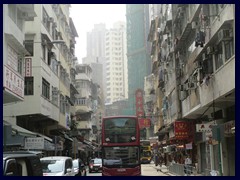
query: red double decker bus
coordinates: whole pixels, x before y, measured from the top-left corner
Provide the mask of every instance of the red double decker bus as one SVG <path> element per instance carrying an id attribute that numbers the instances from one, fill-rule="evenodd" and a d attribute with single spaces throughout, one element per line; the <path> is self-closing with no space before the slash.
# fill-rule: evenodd
<path id="1" fill-rule="evenodd" d="M 141 176 L 140 148 L 140 132 L 138 122 L 138 118 L 135 116 L 116 116 L 112 117 L 107 117 L 103 118 L 102 123 L 102 176 Z"/>

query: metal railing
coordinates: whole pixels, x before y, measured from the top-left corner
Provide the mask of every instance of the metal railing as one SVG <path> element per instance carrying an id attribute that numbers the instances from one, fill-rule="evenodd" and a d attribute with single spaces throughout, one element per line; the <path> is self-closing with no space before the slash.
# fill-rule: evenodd
<path id="1" fill-rule="evenodd" d="M 169 173 L 171 173 L 178 176 L 182 176 L 187 175 L 187 176 L 194 175 L 196 176 L 197 172 L 196 168 L 193 166 L 188 165 L 186 168 L 184 164 L 172 163 L 169 165 Z"/>

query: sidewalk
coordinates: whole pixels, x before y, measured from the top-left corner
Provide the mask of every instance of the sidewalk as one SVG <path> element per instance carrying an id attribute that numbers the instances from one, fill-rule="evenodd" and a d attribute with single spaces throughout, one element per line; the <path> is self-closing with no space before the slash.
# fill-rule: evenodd
<path id="1" fill-rule="evenodd" d="M 158 171 L 156 172 L 160 172 L 169 176 L 177 176 L 171 173 L 169 173 L 168 167 L 164 165 L 163 164 L 160 168 L 160 166 L 155 166 L 154 164 L 154 168 Z"/>
<path id="2" fill-rule="evenodd" d="M 183 175 L 179 175 L 169 172 L 169 170 L 167 166 L 163 165 L 161 167 L 159 166 L 155 166 L 155 163 L 153 167 L 153 168 L 157 170 L 157 172 L 160 172 L 169 176 L 181 176 Z M 200 174 L 193 173 L 188 176 L 202 176 L 204 175 Z"/>

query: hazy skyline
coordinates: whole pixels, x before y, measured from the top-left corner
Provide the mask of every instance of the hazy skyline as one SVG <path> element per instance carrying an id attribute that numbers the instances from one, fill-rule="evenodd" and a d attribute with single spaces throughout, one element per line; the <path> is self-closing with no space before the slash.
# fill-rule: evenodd
<path id="1" fill-rule="evenodd" d="M 71 4 L 70 12 L 70 16 L 73 20 L 76 29 L 79 37 L 77 39 L 76 37 L 75 55 L 78 59 L 78 62 L 81 63 L 83 58 L 86 56 L 86 36 L 87 32 L 89 32 L 94 28 L 94 24 L 105 23 L 107 29 L 111 28 L 113 24 L 117 21 L 125 21 L 126 23 L 126 4 Z"/>

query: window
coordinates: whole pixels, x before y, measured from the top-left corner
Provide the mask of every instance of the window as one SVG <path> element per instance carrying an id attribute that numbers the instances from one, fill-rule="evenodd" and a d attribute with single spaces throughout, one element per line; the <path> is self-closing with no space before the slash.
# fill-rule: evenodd
<path id="1" fill-rule="evenodd" d="M 54 58 L 54 53 L 50 51 L 48 51 L 47 63 L 50 67 L 51 63 L 51 60 L 53 56 Z"/>
<path id="2" fill-rule="evenodd" d="M 211 55 L 209 55 L 207 60 L 203 61 L 203 74 L 205 75 L 214 73 L 213 72 L 213 56 Z"/>
<path id="3" fill-rule="evenodd" d="M 218 54 L 216 54 L 215 59 L 215 64 L 216 70 L 220 68 L 223 64 L 223 58 L 222 47 L 222 43 L 220 43 L 217 47 L 218 51 Z"/>
<path id="4" fill-rule="evenodd" d="M 42 21 L 42 22 L 44 26 L 47 30 L 49 33 L 50 31 L 50 24 L 49 17 L 45 9 L 43 7 Z"/>
<path id="5" fill-rule="evenodd" d="M 23 56 L 18 56 L 18 73 L 21 75 L 23 75 L 23 64 L 24 60 L 23 62 Z"/>
<path id="6" fill-rule="evenodd" d="M 57 88 L 52 86 L 52 103 L 57 106 L 58 106 L 58 89 Z"/>
<path id="7" fill-rule="evenodd" d="M 46 51 L 47 53 L 46 49 L 46 46 L 43 42 L 42 45 L 42 57 L 44 62 L 46 62 Z"/>
<path id="8" fill-rule="evenodd" d="M 64 114 L 65 112 L 65 104 L 64 97 L 61 93 L 60 98 L 60 112 Z"/>
<path id="9" fill-rule="evenodd" d="M 225 56 L 225 61 L 228 61 L 233 55 L 234 54 L 233 49 L 234 49 L 233 45 L 233 41 L 226 41 L 224 42 Z"/>
<path id="10" fill-rule="evenodd" d="M 24 22 L 23 18 L 21 18 L 23 12 L 21 12 L 18 8 L 17 10 L 17 24 L 18 28 L 22 31 L 23 30 L 23 26 Z"/>
<path id="11" fill-rule="evenodd" d="M 8 4 L 8 14 L 11 19 L 16 23 L 16 5 L 12 4 Z"/>
<path id="12" fill-rule="evenodd" d="M 56 59 L 52 59 L 51 62 L 51 68 L 53 72 L 57 75 L 58 75 L 58 63 Z"/>
<path id="13" fill-rule="evenodd" d="M 8 6 L 8 14 L 9 16 L 21 31 L 23 30 L 23 24 L 24 22 L 22 18 L 22 13 L 24 12 L 22 12 L 18 9 L 16 5 L 10 4 Z"/>
<path id="14" fill-rule="evenodd" d="M 34 56 L 34 41 L 32 40 L 25 40 L 25 48 L 30 54 L 30 56 Z"/>
<path id="15" fill-rule="evenodd" d="M 43 77 L 42 79 L 42 94 L 45 98 L 50 99 L 50 85 Z"/>
<path id="16" fill-rule="evenodd" d="M 34 93 L 34 77 L 25 77 L 24 84 L 24 95 L 33 95 Z"/>

